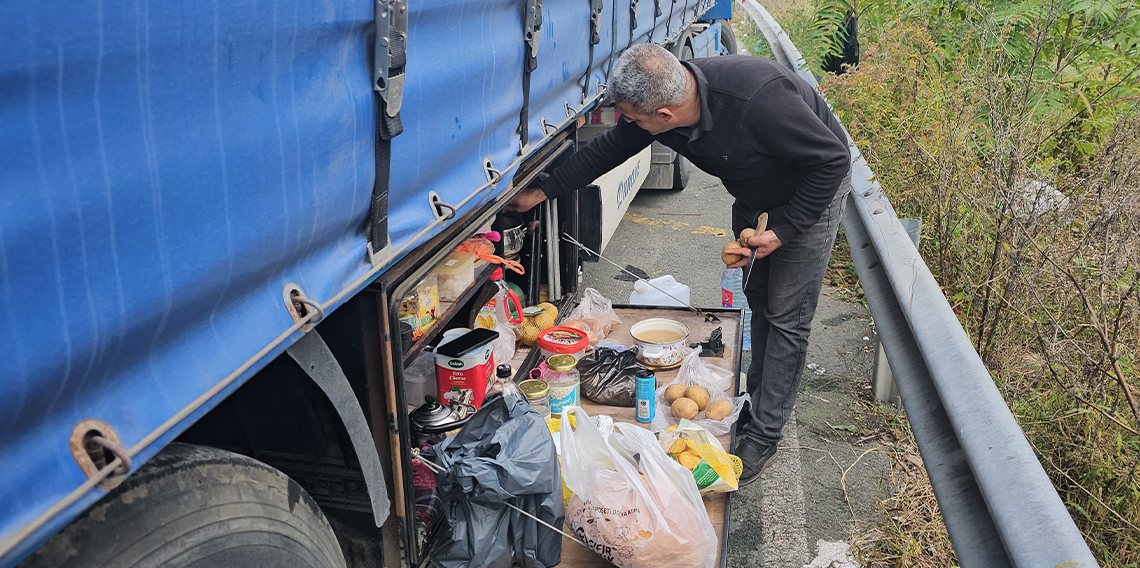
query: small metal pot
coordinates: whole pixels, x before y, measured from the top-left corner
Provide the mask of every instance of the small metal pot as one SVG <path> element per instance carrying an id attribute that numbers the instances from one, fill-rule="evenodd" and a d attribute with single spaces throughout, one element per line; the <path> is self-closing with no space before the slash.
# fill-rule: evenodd
<path id="1" fill-rule="evenodd" d="M 422 447 L 426 445 L 433 445 L 443 440 L 448 432 L 460 428 L 467 423 L 476 411 L 474 406 L 466 404 L 453 403 L 449 405 L 442 405 L 433 396 L 425 396 L 425 403 L 408 414 L 412 432 L 414 447 Z"/>
<path id="2" fill-rule="evenodd" d="M 689 329 L 678 321 L 662 318 L 650 318 L 637 323 L 631 326 L 630 331 L 639 348 L 638 361 L 651 367 L 669 367 L 680 363 L 686 354 Z M 665 331 L 680 334 L 679 339 L 663 342 L 653 341 L 648 335 L 654 331 Z"/>
<path id="3" fill-rule="evenodd" d="M 526 225 L 521 218 L 510 215 L 502 215 L 500 219 L 501 228 L 500 232 L 504 258 L 514 259 L 518 257 L 523 246 L 527 230 Z"/>

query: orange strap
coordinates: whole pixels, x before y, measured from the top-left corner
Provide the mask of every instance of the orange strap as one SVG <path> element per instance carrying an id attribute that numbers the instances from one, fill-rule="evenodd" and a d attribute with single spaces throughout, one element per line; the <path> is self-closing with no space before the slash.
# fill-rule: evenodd
<path id="1" fill-rule="evenodd" d="M 473 254 L 477 258 L 493 264 L 499 264 L 521 275 L 526 273 L 524 267 L 519 262 L 503 258 L 493 254 L 494 248 L 490 241 L 482 237 L 474 237 L 464 242 L 455 251 Z"/>

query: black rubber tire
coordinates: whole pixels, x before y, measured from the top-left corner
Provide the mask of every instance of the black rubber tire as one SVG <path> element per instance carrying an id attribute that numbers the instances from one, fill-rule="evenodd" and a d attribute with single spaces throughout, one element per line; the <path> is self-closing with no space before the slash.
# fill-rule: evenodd
<path id="1" fill-rule="evenodd" d="M 345 568 L 345 563 L 338 541 L 321 510 L 299 485 L 280 471 L 247 457 L 208 447 L 172 443 L 22 563 L 25 568 L 73 568 L 99 566 L 122 568 Z"/>
<path id="2" fill-rule="evenodd" d="M 729 55 L 733 55 L 738 54 L 738 45 L 731 26 L 728 20 L 720 19 L 722 20 L 716 20 L 721 26 L 720 41 L 721 45 Z"/>
<path id="3" fill-rule="evenodd" d="M 672 190 L 683 190 L 688 184 L 693 166 L 687 158 L 678 154 L 673 164 L 673 173 Z"/>

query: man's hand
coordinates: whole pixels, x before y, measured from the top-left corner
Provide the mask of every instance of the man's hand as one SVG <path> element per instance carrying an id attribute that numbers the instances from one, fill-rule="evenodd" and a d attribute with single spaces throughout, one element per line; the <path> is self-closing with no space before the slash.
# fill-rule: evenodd
<path id="1" fill-rule="evenodd" d="M 756 258 L 759 259 L 768 256 L 783 244 L 773 231 L 768 230 L 760 234 L 749 238 L 748 237 L 747 242 L 749 246 L 756 250 Z M 736 268 L 746 266 L 747 262 L 752 250 L 748 248 L 741 247 L 725 249 L 725 253 L 741 255 L 746 257 L 738 262 L 728 266 L 727 268 Z"/>
<path id="2" fill-rule="evenodd" d="M 541 188 L 528 188 L 519 193 L 505 208 L 506 211 L 515 212 L 524 212 L 528 211 L 537 205 L 545 201 L 548 198 Z"/>

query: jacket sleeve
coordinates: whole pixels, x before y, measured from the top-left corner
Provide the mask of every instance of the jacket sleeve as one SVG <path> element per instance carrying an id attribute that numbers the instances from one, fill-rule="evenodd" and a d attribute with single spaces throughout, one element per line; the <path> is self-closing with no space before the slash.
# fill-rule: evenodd
<path id="1" fill-rule="evenodd" d="M 818 221 L 836 194 L 844 177 L 850 169 L 850 156 L 846 141 L 840 140 L 809 104 L 790 78 L 780 77 L 763 86 L 753 98 L 748 113 L 748 128 L 756 151 L 781 158 L 801 168 L 806 173 L 787 204 L 780 224 L 770 228 L 783 243 L 791 242 Z M 818 104 L 826 104 L 816 96 Z"/>
<path id="2" fill-rule="evenodd" d="M 548 198 L 555 198 L 575 190 L 588 184 L 601 175 L 613 169 L 652 143 L 654 137 L 646 131 L 634 124 L 620 119 L 618 123 L 591 141 L 552 172 L 550 177 L 539 184 L 541 188 Z"/>

